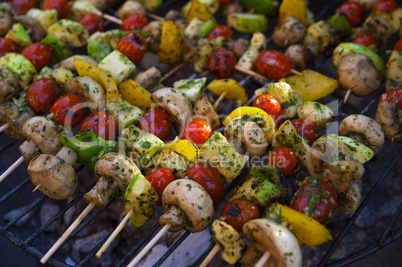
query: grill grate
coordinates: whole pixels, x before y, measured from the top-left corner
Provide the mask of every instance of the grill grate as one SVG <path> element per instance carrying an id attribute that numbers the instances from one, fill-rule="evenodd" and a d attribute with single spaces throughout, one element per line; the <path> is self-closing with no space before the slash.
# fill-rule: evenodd
<path id="1" fill-rule="evenodd" d="M 369 255 L 382 248 L 401 237 L 402 233 L 402 228 L 394 229 L 402 210 L 402 202 L 399 206 L 380 239 L 376 242 L 368 245 L 363 249 L 346 257 L 336 261 L 328 262 L 330 258 L 343 239 L 347 234 L 353 224 L 381 186 L 382 182 L 386 179 L 401 157 L 401 148 L 392 160 L 388 165 L 385 170 L 372 187 L 369 192 L 353 215 L 343 228 L 326 253 L 319 264 L 319 266 L 343 266 Z M 92 184 L 72 200 L 48 221 L 28 237 L 24 239 L 11 231 L 11 228 L 25 215 L 39 205 L 47 197 L 43 194 L 29 205 L 8 223 L 0 226 L 0 233 L 22 249 L 38 259 L 42 258 L 44 254 L 41 250 L 32 244 L 51 224 L 61 219 L 65 212 L 67 211 L 79 201 L 85 193 L 91 189 L 94 184 Z M 127 254 L 123 256 L 116 266 L 122 266 L 147 243 L 160 227 L 157 223 L 153 228 L 146 233 L 141 240 L 132 247 Z M 180 237 L 159 259 L 154 266 L 161 266 L 166 259 L 175 251 L 190 234 L 190 232 L 184 232 Z M 97 210 L 81 223 L 63 243 L 60 247 L 62 247 L 73 238 L 85 227 L 95 219 L 103 210 Z M 31 181 L 28 177 L 6 194 L 0 198 L 0 205 L 11 197 L 16 195 L 22 188 Z M 109 233 L 104 239 L 87 254 L 76 266 L 84 266 L 92 258 L 103 243 L 111 233 Z M 233 189 L 247 174 L 248 170 L 244 170 L 225 190 L 224 196 L 227 196 Z M 361 114 L 367 113 L 372 106 L 377 102 L 381 94 L 379 90 L 361 112 Z M 164 13 L 168 8 L 176 4 L 174 0 L 170 0 L 163 3 L 159 10 Z M 320 9 L 318 13 L 317 17 L 323 17 L 335 6 L 334 4 Z M 53 257 L 47 263 L 53 266 L 70 266 Z M 19 141 L 13 140 L 3 147 L 0 151 L 0 155 L 4 156 L 3 152 L 14 146 Z M 214 245 L 211 241 L 211 245 L 206 253 L 199 255 L 199 259 L 195 265 L 198 266 L 206 256 Z M 114 8 L 120 5 L 123 1 L 117 1 L 109 7 Z M 75 170 L 78 172 L 84 167 L 81 166 Z M 337 95 L 336 98 L 341 101 L 342 96 Z M 343 117 L 349 114 L 343 113 L 338 114 Z"/>

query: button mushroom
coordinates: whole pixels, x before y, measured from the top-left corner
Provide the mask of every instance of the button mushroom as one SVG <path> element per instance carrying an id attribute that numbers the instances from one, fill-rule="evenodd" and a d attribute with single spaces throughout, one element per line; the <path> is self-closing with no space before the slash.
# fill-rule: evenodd
<path id="1" fill-rule="evenodd" d="M 338 196 L 338 209 L 342 211 L 348 212 L 349 211 L 353 211 L 357 209 L 360 203 L 362 195 L 362 181 L 363 180 L 359 179 L 353 183 L 352 186 Z"/>
<path id="2" fill-rule="evenodd" d="M 263 156 L 266 152 L 268 147 L 268 141 L 263 130 L 253 121 L 245 120 L 241 117 L 237 117 L 229 122 L 229 124 L 225 128 L 225 136 L 229 141 L 230 144 L 235 146 L 239 148 L 237 151 L 241 154 L 242 146 L 248 152 L 250 156 L 255 156 L 259 157 Z M 235 144 L 240 140 L 242 145 L 239 147 L 239 144 Z"/>
<path id="3" fill-rule="evenodd" d="M 95 185 L 90 191 L 85 194 L 83 198 L 88 202 L 86 203 L 93 203 L 97 207 L 100 209 L 104 209 L 109 203 L 111 201 L 117 197 L 121 192 L 115 182 L 107 178 L 102 176 L 103 177 L 100 177 Z"/>
<path id="4" fill-rule="evenodd" d="M 384 132 L 385 138 L 394 142 L 402 142 L 402 111 L 397 104 L 391 101 L 381 101 L 378 105 L 376 115 L 376 120 L 381 126 Z"/>
<path id="5" fill-rule="evenodd" d="M 314 65 L 315 61 L 314 56 L 310 49 L 303 45 L 299 44 L 295 44 L 291 45 L 286 49 L 285 54 L 289 59 L 291 61 L 292 65 L 293 68 L 299 71 L 301 71 L 305 69 L 314 69 Z"/>
<path id="6" fill-rule="evenodd" d="M 194 181 L 186 179 L 179 179 L 169 184 L 162 193 L 162 206 L 165 213 L 160 217 L 159 222 L 162 225 L 171 224 L 170 231 L 175 232 L 184 228 L 185 229 L 192 232 L 196 232 L 204 230 L 213 221 L 214 213 L 213 202 L 209 195 L 201 185 Z"/>
<path id="7" fill-rule="evenodd" d="M 12 22 L 10 14 L 4 11 L 0 11 L 0 36 L 4 36 L 8 31 L 11 27 L 12 26 Z"/>
<path id="8" fill-rule="evenodd" d="M 3 124 L 8 123 L 9 127 L 5 131 L 6 134 L 11 137 L 20 140 L 24 138 L 22 134 L 22 130 L 23 126 L 27 120 L 34 116 L 34 112 L 29 108 L 25 109 L 27 110 L 20 111 L 18 106 L 14 103 L 8 102 L 0 105 L 0 122 Z"/>
<path id="9" fill-rule="evenodd" d="M 287 16 L 281 23 L 281 24 L 276 27 L 273 33 L 273 39 L 276 45 L 280 46 L 281 47 L 285 47 L 291 44 L 297 43 L 299 41 L 303 38 L 306 29 L 304 26 L 301 22 L 301 21 L 291 16 Z"/>
<path id="10" fill-rule="evenodd" d="M 370 148 L 376 153 L 380 151 L 384 144 L 384 138 L 385 138 L 383 130 L 381 127 L 381 125 L 374 120 L 366 116 L 362 115 L 355 114 L 347 117 L 343 119 L 339 126 L 339 134 L 341 135 L 350 137 L 365 144 Z"/>
<path id="11" fill-rule="evenodd" d="M 198 115 L 202 116 L 207 119 L 207 120 L 211 126 L 212 129 L 216 129 L 220 124 L 219 118 L 214 108 L 213 107 L 213 99 L 209 96 L 207 94 L 203 94 L 201 98 L 197 100 L 193 112 L 194 110 L 194 115 Z"/>
<path id="12" fill-rule="evenodd" d="M 9 101 L 19 93 L 19 83 L 17 78 L 6 66 L 2 65 L 0 65 L 0 105 Z"/>
<path id="13" fill-rule="evenodd" d="M 242 38 L 239 38 L 233 41 L 229 41 L 224 44 L 228 49 L 233 51 L 236 57 L 236 58 L 240 58 L 248 49 L 250 45 L 250 41 L 246 39 Z"/>
<path id="14" fill-rule="evenodd" d="M 73 71 L 76 71 L 76 69 L 74 65 L 74 58 L 79 58 L 84 60 L 91 64 L 96 65 L 98 65 L 98 62 L 90 57 L 86 55 L 74 55 L 60 62 L 60 67 Z"/>
<path id="15" fill-rule="evenodd" d="M 140 85 L 141 86 L 151 91 L 154 90 L 159 89 L 160 84 L 159 81 L 160 80 L 162 75 L 161 71 L 157 68 L 153 66 L 139 73 L 135 76 L 134 81 Z"/>
<path id="16" fill-rule="evenodd" d="M 125 1 L 123 5 L 118 9 L 118 16 L 120 19 L 124 19 L 127 16 L 133 13 L 137 13 L 146 14 L 146 10 L 145 9 L 142 5 L 141 3 L 134 1 Z"/>
<path id="17" fill-rule="evenodd" d="M 351 90 L 355 95 L 362 96 L 368 95 L 373 93 L 379 89 L 381 84 L 381 78 L 379 73 L 374 65 L 370 59 L 366 56 L 362 54 L 358 53 L 351 53 L 340 60 L 337 71 L 339 79 L 340 84 L 347 90 Z"/>
<path id="18" fill-rule="evenodd" d="M 32 159 L 28 166 L 28 173 L 33 184 L 38 187 L 39 190 L 48 196 L 55 199 L 66 199 L 74 194 L 77 190 L 78 181 L 77 176 L 73 167 L 77 159 L 77 153 L 69 147 L 63 146 L 56 155 L 42 154 Z"/>
<path id="19" fill-rule="evenodd" d="M 189 121 L 193 114 L 192 110 L 192 106 L 190 102 L 187 97 L 183 95 L 180 91 L 172 88 L 163 88 L 154 92 L 151 96 L 151 100 L 161 107 L 162 109 L 166 110 L 173 119 L 175 121 L 177 129 L 180 134 L 184 128 L 186 123 Z"/>
<path id="20" fill-rule="evenodd" d="M 148 50 L 152 52 L 157 53 L 161 40 L 162 26 L 162 22 L 158 20 L 154 20 L 156 21 L 152 21 L 147 25 L 143 28 L 148 35 L 150 37 L 148 42 L 147 43 Z"/>
<path id="21" fill-rule="evenodd" d="M 337 142 L 327 139 L 319 140 L 314 143 L 307 157 L 307 168 L 311 175 L 323 179 L 327 179 L 333 186 L 336 193 L 339 194 L 348 189 L 354 182 L 362 177 L 364 172 L 363 164 L 358 161 L 353 159 L 351 154 L 347 148 Z"/>
<path id="22" fill-rule="evenodd" d="M 103 87 L 98 83 L 94 80 L 90 78 L 85 76 L 86 77 L 76 77 L 72 79 L 66 80 L 65 87 L 67 91 L 80 95 L 84 97 L 84 99 L 88 101 L 90 106 L 91 112 L 95 112 L 105 107 L 105 91 Z"/>
<path id="23" fill-rule="evenodd" d="M 22 24 L 27 31 L 27 33 L 31 35 L 34 42 L 40 42 L 46 35 L 46 31 L 39 22 L 32 18 L 27 16 L 15 16 L 13 19 L 14 22 L 18 22 Z"/>
<path id="24" fill-rule="evenodd" d="M 302 257 L 300 247 L 294 234 L 289 229 L 282 225 L 278 224 L 271 220 L 267 219 L 256 219 L 246 222 L 243 226 L 243 233 L 259 244 L 260 244 L 270 253 L 269 262 L 274 266 L 282 266 L 291 267 L 302 266 Z"/>
<path id="25" fill-rule="evenodd" d="M 373 17 L 375 18 L 368 18 L 365 22 L 363 28 L 364 32 L 371 35 L 377 42 L 379 46 L 378 46 L 380 50 L 383 50 L 387 45 L 390 38 L 392 34 L 392 29 L 390 25 L 387 21 L 383 19 L 378 17 Z"/>

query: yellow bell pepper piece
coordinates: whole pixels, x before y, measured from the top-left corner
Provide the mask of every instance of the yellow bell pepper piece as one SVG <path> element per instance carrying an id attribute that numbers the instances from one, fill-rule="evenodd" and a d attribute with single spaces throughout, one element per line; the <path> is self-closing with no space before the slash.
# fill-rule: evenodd
<path id="1" fill-rule="evenodd" d="M 303 101 L 314 101 L 322 98 L 330 94 L 334 91 L 339 87 L 338 81 L 322 74 L 312 70 L 307 69 L 302 71 L 303 76 L 296 75 L 280 79 L 280 82 L 285 82 L 289 84 L 293 90 L 297 92 L 300 97 Z"/>
<path id="2" fill-rule="evenodd" d="M 115 81 L 112 76 L 108 74 L 102 69 L 86 61 L 76 57 L 74 59 L 74 65 L 77 70 L 79 76 L 86 76 L 94 80 L 100 84 L 105 89 L 106 93 L 106 99 L 109 100 L 120 95 Z"/>
<path id="3" fill-rule="evenodd" d="M 291 16 L 299 20 L 306 28 L 307 24 L 307 10 L 306 3 L 302 0 L 283 0 L 279 8 L 279 15 L 277 23 L 277 25 L 280 25 L 287 17 Z"/>
<path id="4" fill-rule="evenodd" d="M 140 108 L 146 111 L 150 109 L 153 103 L 151 99 L 151 93 L 147 90 L 134 81 L 132 80 L 126 80 L 119 84 L 119 89 L 122 99 L 126 100 L 131 104 Z"/>
<path id="5" fill-rule="evenodd" d="M 199 150 L 196 146 L 193 145 L 190 141 L 186 140 L 179 140 L 176 136 L 176 139 L 165 144 L 164 149 L 168 150 L 173 151 L 183 156 L 188 160 L 192 162 L 196 161 L 197 154 Z"/>
<path id="6" fill-rule="evenodd" d="M 206 22 L 206 21 L 211 20 L 215 21 L 215 19 L 211 13 L 209 13 L 207 6 L 201 3 L 197 0 L 192 0 L 191 8 L 190 9 L 187 16 L 186 20 L 187 24 L 191 22 L 194 18 L 197 18 Z"/>
<path id="7" fill-rule="evenodd" d="M 295 235 L 300 245 L 311 246 L 316 246 L 333 239 L 330 233 L 322 224 L 310 217 L 293 209 L 283 205 L 277 203 L 273 203 L 268 209 L 268 213 L 280 216 L 280 220 L 288 223 L 291 227 L 291 229 Z"/>
<path id="8" fill-rule="evenodd" d="M 237 117 L 242 117 L 247 114 L 251 116 L 256 115 L 261 115 L 265 117 L 266 118 L 266 122 L 264 126 L 262 128 L 269 143 L 271 143 L 272 137 L 274 135 L 275 131 L 275 123 L 271 116 L 263 110 L 259 108 L 255 107 L 244 106 L 236 109 L 229 114 L 222 122 L 222 124 L 226 126 L 231 120 Z"/>
<path id="9" fill-rule="evenodd" d="M 213 93 L 219 96 L 225 93 L 225 94 L 224 98 L 228 99 L 232 101 L 237 102 L 239 101 L 241 105 L 245 105 L 248 100 L 248 96 L 244 87 L 237 82 L 236 80 L 232 79 L 216 79 L 211 82 L 207 85 L 207 89 L 211 91 Z"/>
<path id="10" fill-rule="evenodd" d="M 183 43 L 184 35 L 182 29 L 178 25 L 171 21 L 164 21 L 162 26 L 161 41 L 158 51 L 159 60 L 164 63 L 171 64 L 175 63 L 180 60 L 183 52 L 183 48 L 184 44 Z"/>

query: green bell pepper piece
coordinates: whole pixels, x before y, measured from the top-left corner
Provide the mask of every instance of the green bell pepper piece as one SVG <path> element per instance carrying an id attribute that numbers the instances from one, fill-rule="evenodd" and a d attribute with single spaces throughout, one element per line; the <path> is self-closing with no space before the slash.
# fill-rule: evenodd
<path id="1" fill-rule="evenodd" d="M 109 45 L 103 42 L 95 41 L 96 42 L 91 42 L 87 44 L 87 51 L 89 56 L 95 60 L 99 62 L 100 62 L 108 55 L 112 52 L 112 47 Z"/>
<path id="2" fill-rule="evenodd" d="M 52 59 L 53 63 L 57 63 L 71 56 L 72 56 L 73 52 L 68 47 L 61 39 L 56 36 L 52 34 L 48 34 L 45 38 L 40 41 L 43 42 L 52 47 L 53 49 Z"/>

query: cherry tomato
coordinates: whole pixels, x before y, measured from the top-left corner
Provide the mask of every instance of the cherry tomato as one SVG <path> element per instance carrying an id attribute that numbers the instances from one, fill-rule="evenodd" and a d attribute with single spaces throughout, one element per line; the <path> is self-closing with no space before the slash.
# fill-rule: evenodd
<path id="1" fill-rule="evenodd" d="M 69 5 L 68 0 L 45 0 L 43 3 L 43 10 L 49 10 L 56 9 L 58 13 L 58 18 L 59 20 L 67 17 L 68 14 L 70 9 Z"/>
<path id="2" fill-rule="evenodd" d="M 398 88 L 389 91 L 381 95 L 379 102 L 380 101 L 387 101 L 385 100 L 391 101 L 397 104 L 398 104 L 399 108 L 402 109 L 402 88 Z"/>
<path id="3" fill-rule="evenodd" d="M 291 121 L 295 128 L 297 132 L 300 136 L 305 137 L 308 141 L 309 145 L 311 146 L 318 137 L 319 135 L 319 131 L 317 126 L 316 123 L 308 119 L 295 119 Z"/>
<path id="4" fill-rule="evenodd" d="M 277 147 L 270 151 L 270 152 L 268 156 L 268 164 L 269 164 L 275 167 L 279 170 L 280 170 L 283 177 L 289 177 L 293 175 L 298 171 L 299 163 L 294 151 L 292 149 L 285 147 Z"/>
<path id="5" fill-rule="evenodd" d="M 81 24 L 88 30 L 89 34 L 92 34 L 96 32 L 101 31 L 104 29 L 104 21 L 102 17 L 102 16 L 99 15 L 94 13 L 89 13 L 80 18 L 80 19 L 78 22 Z"/>
<path id="6" fill-rule="evenodd" d="M 233 31 L 228 27 L 224 25 L 218 25 L 208 34 L 207 38 L 215 39 L 220 36 L 224 37 L 227 40 L 233 38 Z"/>
<path id="7" fill-rule="evenodd" d="M 224 185 L 220 175 L 218 171 L 212 167 L 206 166 L 203 162 L 199 162 L 187 170 L 186 175 L 190 177 L 193 180 L 200 184 L 208 193 L 215 204 L 219 202 L 222 198 L 224 193 Z"/>
<path id="8" fill-rule="evenodd" d="M 371 45 L 377 46 L 377 43 L 373 37 L 369 34 L 365 33 L 357 37 L 353 40 L 353 43 L 359 44 L 367 47 Z"/>
<path id="9" fill-rule="evenodd" d="M 37 0 L 13 0 L 12 2 L 13 8 L 18 15 L 24 15 L 32 8 L 39 8 L 39 1 Z"/>
<path id="10" fill-rule="evenodd" d="M 332 213 L 336 210 L 337 204 L 337 196 L 331 185 L 325 180 L 322 180 L 315 177 L 306 177 L 292 199 L 290 204 L 291 208 L 292 208 L 311 217 L 321 223 L 325 223 L 332 215 Z"/>
<path id="11" fill-rule="evenodd" d="M 70 95 L 65 95 L 59 98 L 52 106 L 50 111 L 54 116 L 58 124 L 71 127 L 75 127 L 83 120 L 85 111 L 84 108 L 84 100 L 74 94 L 68 94 Z"/>
<path id="12" fill-rule="evenodd" d="M 259 54 L 256 60 L 255 65 L 259 72 L 270 79 L 277 79 L 288 76 L 292 67 L 291 61 L 282 53 L 278 51 L 274 50 L 266 50 Z"/>
<path id="13" fill-rule="evenodd" d="M 341 5 L 341 7 L 340 5 L 336 11 L 336 14 L 342 14 L 346 15 L 346 16 L 353 27 L 357 27 L 358 26 L 363 22 L 364 14 L 364 10 L 363 6 L 358 3 L 354 2 L 346 2 Z"/>
<path id="14" fill-rule="evenodd" d="M 244 223 L 251 220 L 260 218 L 260 213 L 258 207 L 253 202 L 246 200 L 240 199 L 236 199 L 229 202 L 223 209 L 222 216 L 226 218 L 225 222 L 232 226 L 236 230 L 239 232 L 242 232 L 242 228 Z"/>
<path id="15" fill-rule="evenodd" d="M 87 117 L 82 124 L 80 129 L 81 131 L 85 130 L 94 129 L 95 133 L 103 139 L 106 140 L 113 140 L 115 139 L 116 129 L 116 121 L 114 117 L 105 112 L 100 111 L 95 113 L 94 113 Z"/>
<path id="16" fill-rule="evenodd" d="M 208 66 L 212 75 L 218 79 L 227 78 L 230 76 L 235 68 L 237 61 L 236 57 L 233 52 L 225 48 L 220 48 L 216 50 L 215 50 L 213 54 L 210 56 Z"/>
<path id="17" fill-rule="evenodd" d="M 181 135 L 181 139 L 186 139 L 193 142 L 199 147 L 201 147 L 212 135 L 212 129 L 208 122 L 204 119 L 200 118 L 196 118 L 191 121 L 187 123 L 182 134 Z"/>
<path id="18" fill-rule="evenodd" d="M 18 45 L 12 40 L 8 38 L 2 37 L 0 37 L 0 57 L 10 52 L 14 52 L 18 53 L 20 50 Z"/>
<path id="19" fill-rule="evenodd" d="M 380 10 L 385 12 L 390 13 L 394 10 L 398 8 L 398 4 L 394 1 L 390 0 L 382 0 L 378 2 L 377 2 L 375 6 L 374 6 L 372 10 Z"/>
<path id="20" fill-rule="evenodd" d="M 219 3 L 223 4 L 227 4 L 232 2 L 234 0 L 218 0 Z"/>
<path id="21" fill-rule="evenodd" d="M 396 43 L 393 50 L 402 51 L 402 39 L 399 39 Z"/>
<path id="22" fill-rule="evenodd" d="M 125 35 L 119 40 L 119 41 L 117 45 L 117 49 L 122 53 L 128 57 L 132 62 L 135 62 L 141 60 L 144 56 L 147 50 L 147 44 L 145 39 L 143 35 L 139 33 L 129 33 Z"/>
<path id="23" fill-rule="evenodd" d="M 35 113 L 40 114 L 47 112 L 51 107 L 57 98 L 60 90 L 58 84 L 52 79 L 47 78 L 43 78 L 35 81 L 27 88 L 26 97 L 28 105 Z"/>
<path id="24" fill-rule="evenodd" d="M 141 29 L 145 27 L 148 23 L 149 22 L 147 17 L 145 15 L 138 13 L 134 13 L 129 15 L 123 20 L 121 27 L 122 30 L 125 31 L 131 31 Z"/>
<path id="25" fill-rule="evenodd" d="M 48 65 L 51 60 L 52 55 L 53 53 L 53 49 L 45 43 L 39 42 L 35 43 L 33 43 L 24 48 L 24 49 L 21 53 L 24 57 L 28 59 L 35 67 L 38 73 L 44 66 Z"/>
<path id="26" fill-rule="evenodd" d="M 173 174 L 169 169 L 165 168 L 157 168 L 157 169 L 145 175 L 145 178 L 150 182 L 152 186 L 155 190 L 156 191 L 159 198 L 156 204 L 161 204 L 162 196 L 162 194 L 167 185 L 175 180 L 175 178 Z"/>
<path id="27" fill-rule="evenodd" d="M 281 124 L 283 116 L 283 110 L 279 102 L 276 98 L 271 95 L 267 94 L 262 94 L 258 96 L 257 96 L 253 102 L 253 107 L 257 107 L 264 110 L 265 111 L 270 115 L 271 115 L 274 120 L 277 127 Z"/>
<path id="28" fill-rule="evenodd" d="M 169 115 L 163 109 L 159 108 L 155 108 L 148 111 L 143 117 L 138 126 L 141 129 L 155 135 L 163 141 L 166 141 L 169 137 L 172 131 L 173 125 L 172 121 Z"/>

